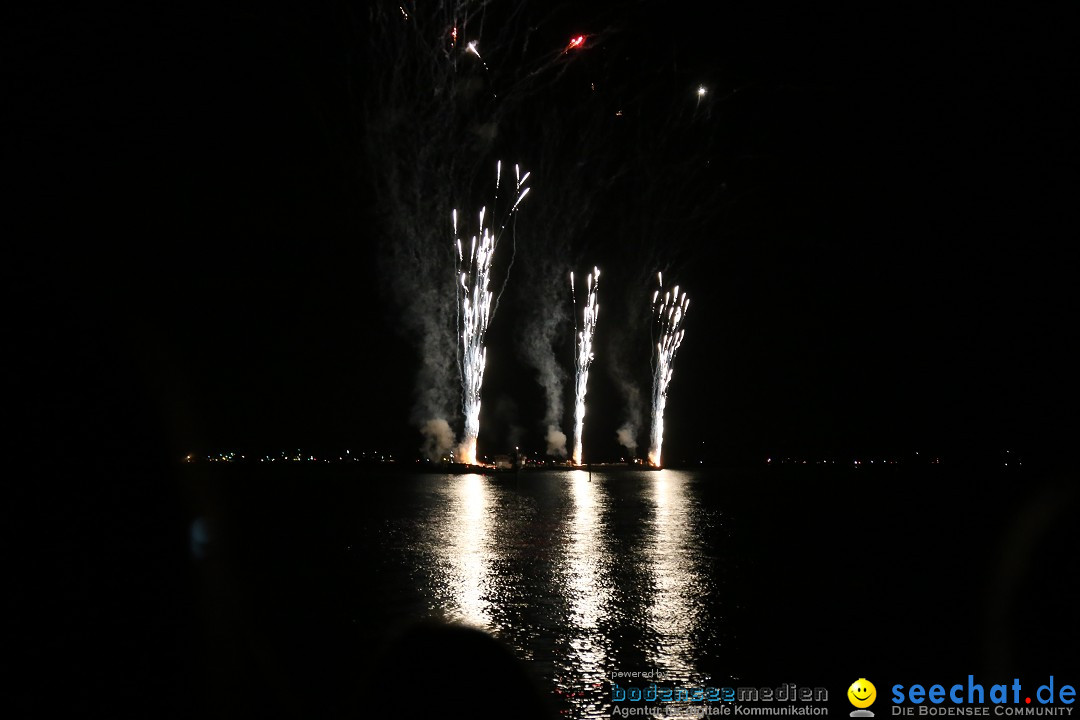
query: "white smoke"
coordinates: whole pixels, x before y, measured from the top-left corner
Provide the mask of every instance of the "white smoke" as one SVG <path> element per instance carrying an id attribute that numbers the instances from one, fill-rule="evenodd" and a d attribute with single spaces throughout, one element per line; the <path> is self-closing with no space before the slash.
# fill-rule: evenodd
<path id="1" fill-rule="evenodd" d="M 544 392 L 545 411 L 541 426 L 545 431 L 547 454 L 563 458 L 567 457 L 566 436 L 560 429 L 564 413 L 564 388 L 567 377 L 566 372 L 557 360 L 555 346 L 556 340 L 562 340 L 569 322 L 566 294 L 559 280 L 560 273 L 551 261 L 531 262 L 530 305 L 532 311 L 527 316 L 522 326 L 518 350 L 521 358 L 536 371 L 537 380 Z"/>
<path id="2" fill-rule="evenodd" d="M 420 429 L 423 439 L 422 452 L 427 459 L 434 461 L 441 460 L 454 445 L 454 434 L 448 422 L 441 418 L 434 418 L 426 421 L 421 425 Z"/>
<path id="3" fill-rule="evenodd" d="M 546 439 L 547 447 L 547 454 L 553 456 L 563 458 L 567 457 L 566 434 L 553 425 L 549 425 L 547 429 Z"/>
<path id="4" fill-rule="evenodd" d="M 452 306 L 447 300 L 453 292 L 444 278 L 432 272 L 429 276 L 438 280 L 421 283 L 405 276 L 395 286 L 401 301 L 402 314 L 400 326 L 416 344 L 420 363 L 417 372 L 411 420 L 422 436 L 421 452 L 428 460 L 439 461 L 452 448 L 454 440 L 449 420 L 453 419 L 459 406 L 458 383 L 455 358 L 455 338 L 453 329 Z"/>
<path id="5" fill-rule="evenodd" d="M 636 455 L 637 445 L 636 439 L 638 431 L 637 427 L 628 422 L 616 431 L 618 443 L 627 449 L 628 453 L 632 456 Z"/>
<path id="6" fill-rule="evenodd" d="M 623 412 L 623 423 L 616 432 L 617 442 L 625 448 L 631 456 L 636 456 L 639 435 L 644 408 L 641 390 L 637 381 L 630 370 L 624 363 L 627 356 L 625 349 L 629 342 L 626 335 L 619 333 L 612 337 L 612 349 L 609 353 L 607 366 L 610 376 L 618 388 L 622 398 Z"/>

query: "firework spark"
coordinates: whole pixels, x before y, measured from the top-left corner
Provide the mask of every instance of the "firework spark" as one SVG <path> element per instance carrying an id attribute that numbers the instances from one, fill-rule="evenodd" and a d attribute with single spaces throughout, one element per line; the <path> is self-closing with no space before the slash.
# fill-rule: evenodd
<path id="1" fill-rule="evenodd" d="M 457 210 L 452 211 L 457 277 L 457 304 L 459 316 L 458 328 L 461 340 L 460 365 L 465 422 L 464 435 L 458 451 L 458 461 L 469 464 L 477 464 L 476 444 L 479 432 L 480 396 L 486 362 L 485 334 L 498 303 L 498 298 L 490 288 L 492 261 L 500 238 L 509 220 L 530 190 L 524 185 L 530 173 L 521 176 L 519 167 L 515 166 L 516 182 L 516 199 L 496 231 L 489 223 L 497 210 L 499 184 L 501 180 L 501 160 L 496 167 L 496 193 L 491 215 L 487 214 L 486 206 L 479 211 L 479 233 L 471 237 L 469 254 L 464 253 L 464 247 L 458 233 Z"/>
<path id="2" fill-rule="evenodd" d="M 576 366 L 574 430 L 574 442 L 572 460 L 574 465 L 582 465 L 583 430 L 585 413 L 585 402 L 589 370 L 594 358 L 592 349 L 593 339 L 599 308 L 597 300 L 598 283 L 600 272 L 598 268 L 594 267 L 593 273 L 588 276 L 586 301 L 582 313 L 582 330 L 578 332 L 576 326 L 577 322 L 576 297 L 574 286 L 573 272 L 570 276 L 572 294 L 575 306 Z"/>
<path id="3" fill-rule="evenodd" d="M 536 122 L 535 101 L 555 96 L 569 69 L 589 60 L 580 50 L 601 46 L 606 34 L 586 35 L 580 48 L 564 53 L 572 35 L 559 34 L 540 43 L 534 29 L 563 21 L 559 7 L 539 4 L 533 9 L 500 13 L 496 23 L 490 2 L 399 1 L 395 3 L 365 3 L 365 41 L 353 48 L 360 64 L 373 70 L 365 78 L 361 142 L 372 162 L 364 166 L 373 204 L 385 209 L 386 229 L 378 236 L 378 283 L 400 311 L 400 327 L 424 361 L 418 364 L 411 421 L 425 436 L 425 456 L 434 461 L 456 452 L 462 429 L 454 423 L 462 405 L 459 382 L 462 376 L 461 304 L 448 302 L 460 289 L 460 273 L 451 273 L 451 265 L 471 259 L 464 254 L 476 229 L 477 205 L 486 204 L 493 227 L 513 201 L 512 164 L 507 164 L 507 185 L 500 188 L 500 212 L 495 215 L 487 193 L 477 203 L 455 203 L 454 187 L 489 187 L 491 166 L 510 127 L 524 132 Z M 598 160 L 597 147 L 611 133 L 606 113 L 578 112 L 580 103 L 550 108 L 559 112 L 550 116 L 552 132 L 531 134 L 531 156 L 553 160 L 545 172 L 553 178 L 564 174 L 563 164 L 578 168 L 545 203 L 560 209 L 542 229 L 543 234 L 569 244 L 572 229 L 585 227 L 593 204 L 580 199 L 600 190 L 599 181 L 609 178 L 608 166 L 593 161 L 579 168 L 579 157 L 589 155 Z M 463 249 L 461 261 L 452 262 L 446 222 L 455 206 L 459 209 Z M 554 299 L 560 298 L 558 320 L 565 320 L 565 269 L 542 278 Z M 492 288 L 497 300 L 503 280 L 503 257 L 512 257 L 505 247 L 498 251 Z M 577 127 L 570 146 L 561 127 Z M 607 151 L 602 157 L 615 159 L 618 155 Z"/>
<path id="4" fill-rule="evenodd" d="M 648 460 L 651 465 L 660 468 L 664 426 L 664 415 L 668 387 L 673 373 L 672 363 L 682 342 L 685 331 L 680 327 L 688 309 L 689 301 L 684 291 L 680 297 L 678 284 L 672 291 L 663 292 L 662 275 L 658 273 L 659 288 L 653 294 L 654 321 L 659 332 L 659 336 L 653 357 L 653 402 L 652 423 Z"/>

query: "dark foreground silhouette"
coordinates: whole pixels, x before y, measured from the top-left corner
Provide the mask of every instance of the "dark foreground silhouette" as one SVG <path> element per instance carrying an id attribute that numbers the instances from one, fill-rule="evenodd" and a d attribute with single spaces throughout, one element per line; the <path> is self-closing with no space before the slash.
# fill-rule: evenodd
<path id="1" fill-rule="evenodd" d="M 519 718 L 527 720 L 553 717 L 547 698 L 525 667 L 505 645 L 483 631 L 458 625 L 424 622 L 408 628 L 390 641 L 380 663 L 391 673 L 386 677 L 377 677 L 380 700 L 373 703 L 372 710 L 387 711 L 400 710 L 403 717 L 424 717 Z"/>

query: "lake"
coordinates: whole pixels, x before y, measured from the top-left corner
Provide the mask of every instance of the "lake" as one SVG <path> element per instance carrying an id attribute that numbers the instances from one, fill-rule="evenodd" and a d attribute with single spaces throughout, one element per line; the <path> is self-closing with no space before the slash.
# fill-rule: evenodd
<path id="1" fill-rule="evenodd" d="M 829 687 L 838 701 L 855 678 L 965 677 L 970 673 L 1062 672 L 1076 637 L 1075 523 L 1066 520 L 1077 501 L 1074 486 L 1015 473 L 963 473 L 939 467 L 856 469 L 814 466 L 743 471 L 547 471 L 495 476 L 438 474 L 298 464 L 294 467 L 238 466 L 192 468 L 189 486 L 197 520 L 196 566 L 202 587 L 210 686 L 221 703 L 239 703 L 245 689 L 273 687 L 275 701 L 318 716 L 367 708 L 379 685 L 400 670 L 379 662 L 390 642 L 417 620 L 437 619 L 479 627 L 499 639 L 524 664 L 563 718 L 611 717 L 614 673 L 646 673 L 675 688 L 791 684 Z M 465 682 L 482 682 L 465 667 L 447 667 Z"/>

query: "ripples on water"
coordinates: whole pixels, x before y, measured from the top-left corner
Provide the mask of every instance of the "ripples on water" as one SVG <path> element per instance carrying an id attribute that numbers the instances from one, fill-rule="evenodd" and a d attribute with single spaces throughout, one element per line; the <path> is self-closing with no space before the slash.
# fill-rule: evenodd
<path id="1" fill-rule="evenodd" d="M 721 593 L 727 571 L 717 552 L 727 536 L 721 511 L 700 501 L 696 474 L 678 471 L 599 473 L 572 471 L 503 476 L 417 476 L 401 480 L 411 491 L 396 517 L 383 525 L 376 542 L 387 564 L 400 570 L 379 578 L 380 591 L 397 614 L 441 618 L 483 627 L 510 645 L 555 691 L 562 713 L 574 717 L 611 717 L 611 671 L 656 671 L 668 686 L 699 687 L 719 682 L 707 673 L 726 649 L 725 600 Z"/>

